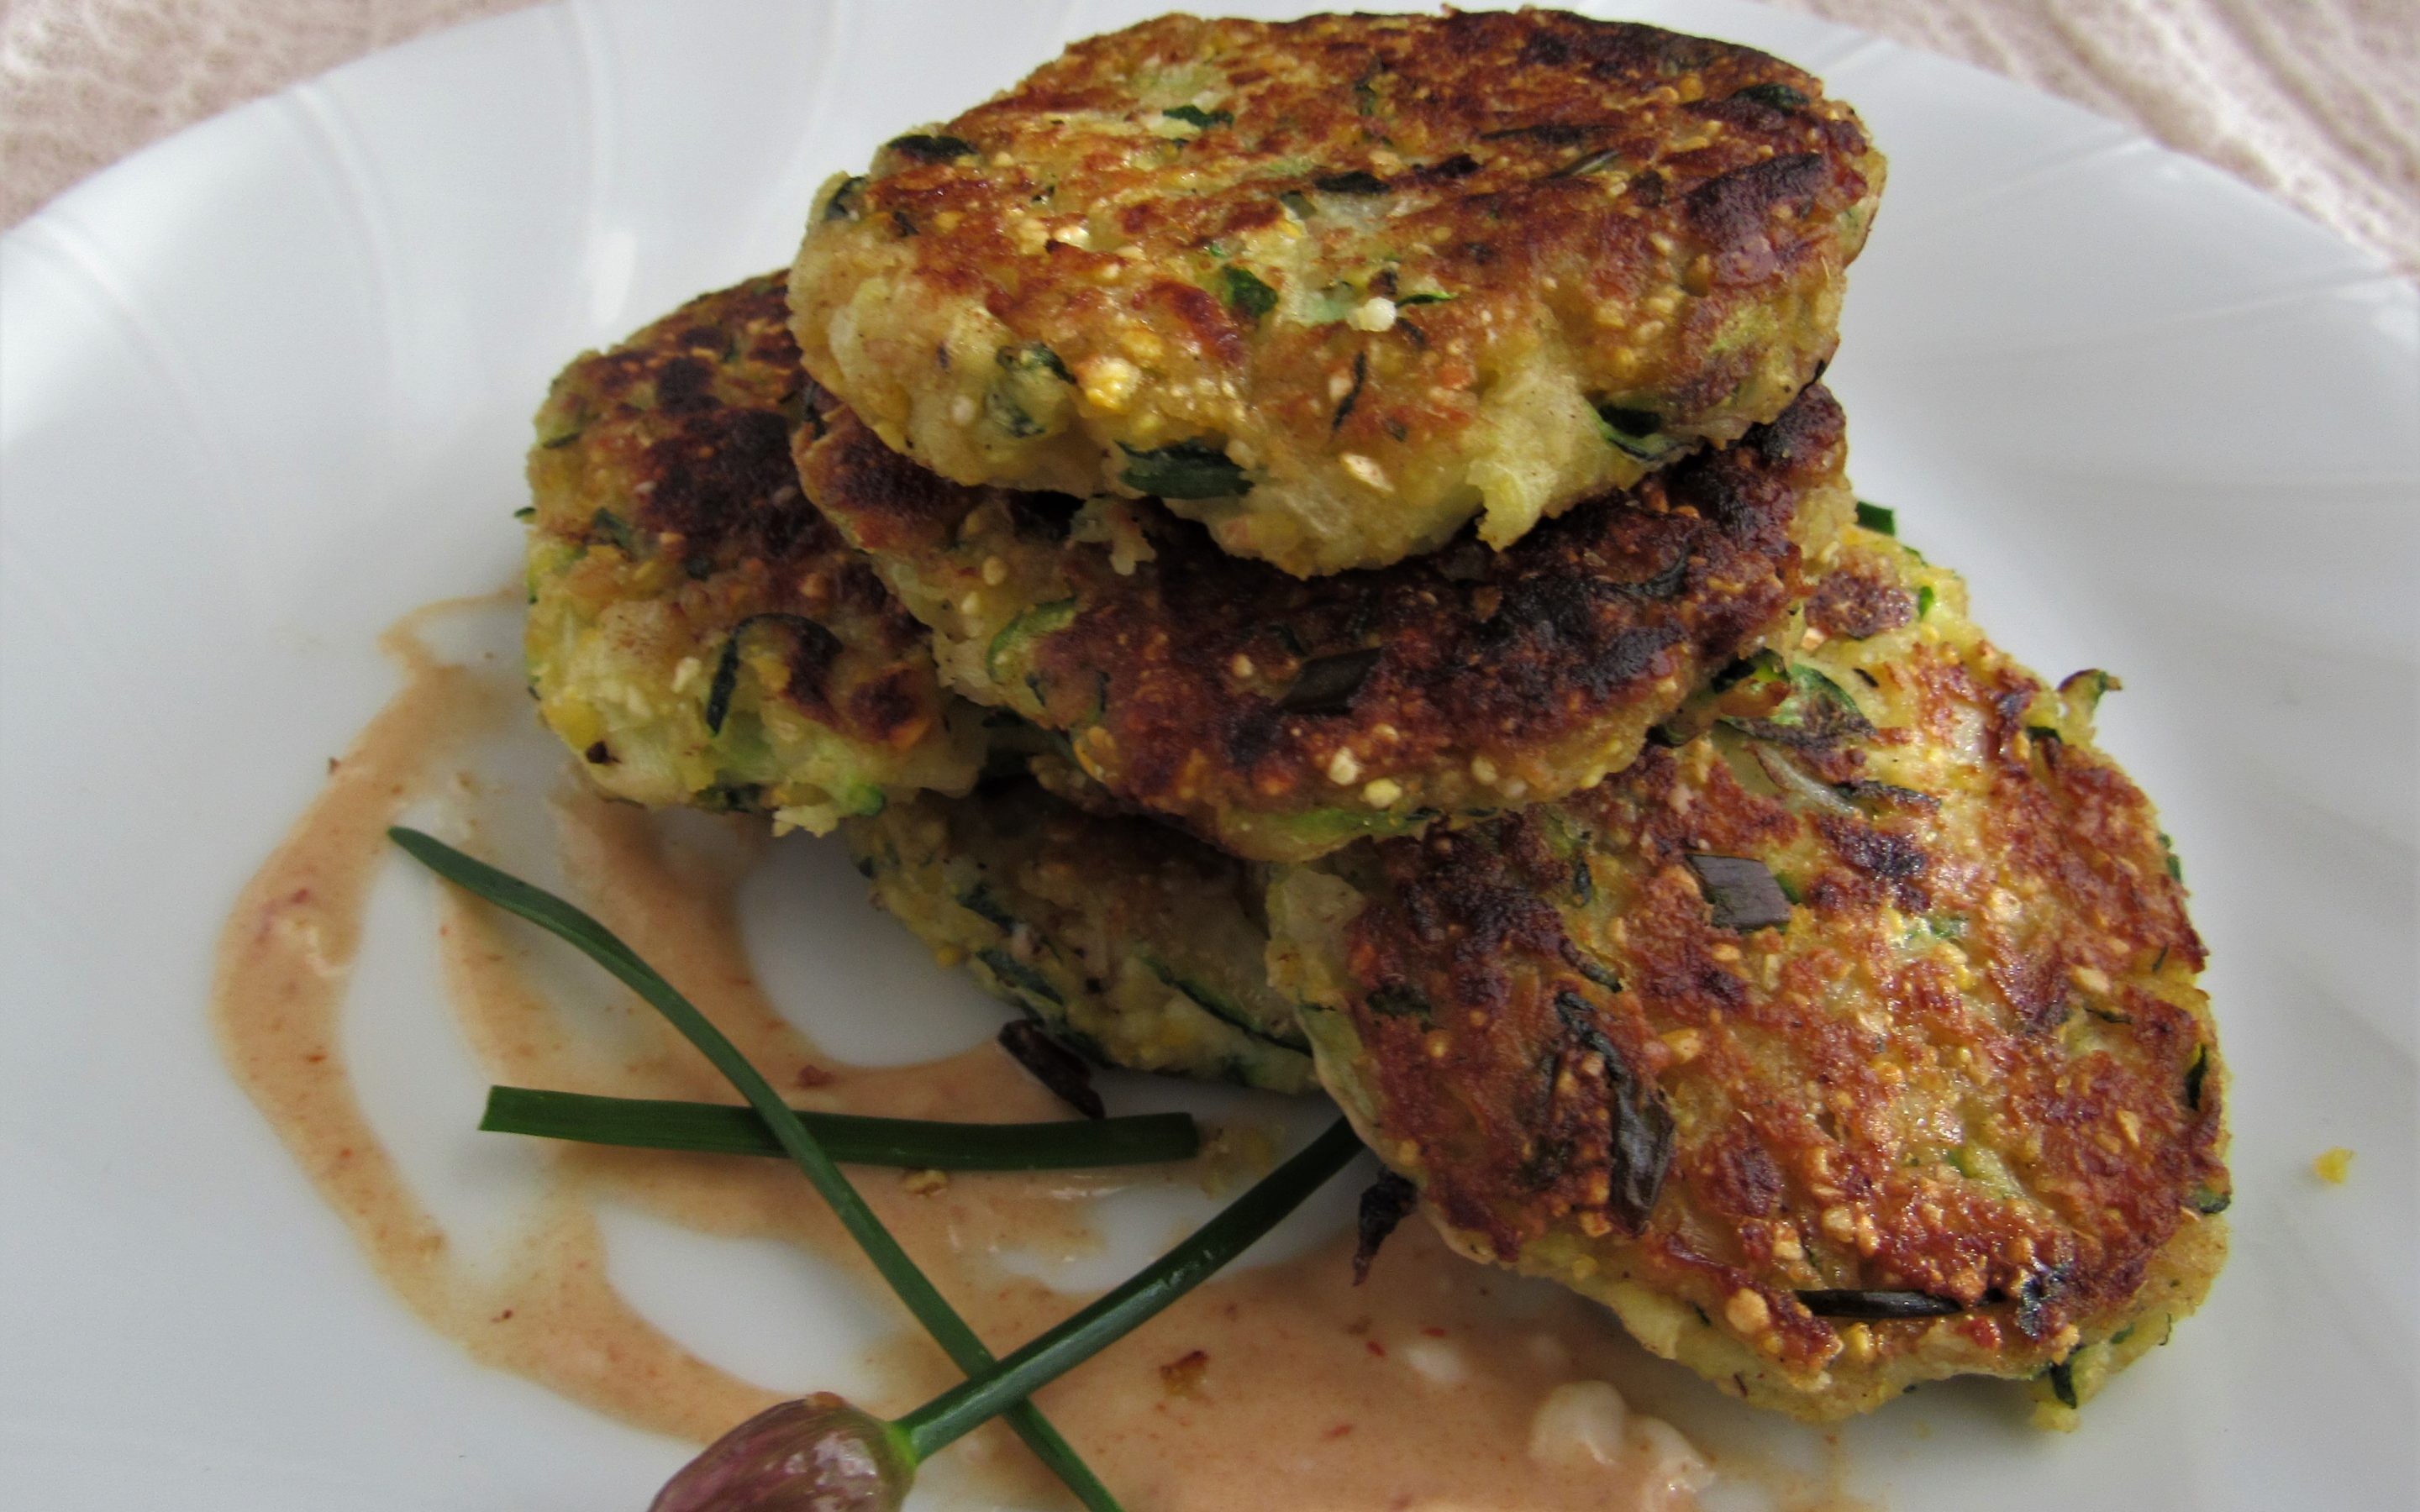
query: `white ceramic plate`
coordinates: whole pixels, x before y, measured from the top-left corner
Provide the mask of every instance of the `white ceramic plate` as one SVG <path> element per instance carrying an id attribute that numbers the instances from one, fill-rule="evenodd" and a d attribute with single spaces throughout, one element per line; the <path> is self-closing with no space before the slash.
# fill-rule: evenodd
<path id="1" fill-rule="evenodd" d="M 1034 7 L 721 3 L 550 7 L 426 39 L 184 133 L 78 190 L 0 242 L 0 951 L 8 1013 L 0 1052 L 0 1478 L 27 1506 L 361 1509 L 633 1506 L 683 1453 L 473 1364 L 394 1304 L 220 1067 L 203 1015 L 212 943 L 231 896 L 395 683 L 371 636 L 409 608 L 510 579 L 525 419 L 556 366 L 700 290 L 787 260 L 813 186 L 908 124 L 951 114 L 1082 35 L 1143 15 L 1140 4 Z M 1887 208 L 1860 264 L 1834 382 L 1850 410 L 1860 490 L 1899 506 L 1905 537 L 1971 575 L 1979 618 L 2035 668 L 2120 670 L 2105 738 L 2155 796 L 2189 866 L 2235 1083 L 2236 1256 L 2207 1310 L 2092 1406 L 2077 1436 L 2030 1435 L 1986 1393 L 1938 1392 L 1847 1431 L 1854 1484 L 1901 1508 L 2408 1507 L 2415 1412 L 2415 653 L 2420 560 L 2420 330 L 2412 289 L 2253 191 L 2083 113 L 1965 69 L 1799 18 L 1709 0 L 1643 6 L 1644 18 L 1757 43 L 1815 69 L 1860 109 L 1893 162 Z M 473 1221 L 500 1178 L 470 1127 L 477 1080 L 434 1013 L 419 892 L 382 891 L 350 1014 L 368 1104 L 441 1213 Z M 681 1339 L 769 1385 L 828 1385 L 858 1342 L 776 1255 L 632 1227 L 613 1230 L 615 1272 Z M 844 920 L 767 963 L 808 1026 L 839 1036 L 849 996 L 878 981 L 901 1009 L 889 1041 L 842 1039 L 841 1053 L 898 1057 L 964 1043 L 995 1019 L 971 990 L 871 936 L 828 849 L 797 846 L 757 888 L 758 914 L 798 916 L 801 889 Z M 2321 1189 L 2308 1163 L 2335 1144 L 2360 1151 L 2349 1187 Z"/>

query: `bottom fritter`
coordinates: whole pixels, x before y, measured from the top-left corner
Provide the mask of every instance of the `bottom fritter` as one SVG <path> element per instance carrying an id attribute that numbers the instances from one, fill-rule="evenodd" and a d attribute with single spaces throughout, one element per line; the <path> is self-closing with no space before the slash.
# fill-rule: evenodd
<path id="1" fill-rule="evenodd" d="M 948 962 L 963 961 L 986 989 L 1104 1064 L 1299 1093 L 1314 1086 L 1311 1058 L 1293 1007 L 1267 983 L 1261 872 L 1148 819 L 1090 814 L 1020 779 L 988 783 L 963 799 L 924 795 L 845 825 L 844 833 L 879 903 Z"/>
<path id="2" fill-rule="evenodd" d="M 1922 1381 L 1970 1373 L 2028 1379 L 2053 1426 L 2198 1304 L 2225 1256 L 2224 1075 L 2178 873 L 2149 801 L 2091 742 L 2102 672 L 2047 688 L 1988 642 L 1965 616 L 1962 584 L 1884 535 L 1855 531 L 1810 602 L 1800 650 L 1735 669 L 1712 729 L 1575 797 L 1424 838 L 1373 841 L 1280 873 L 1269 898 L 1276 985 L 1299 1000 L 1322 1076 L 1384 1160 L 1416 1182 L 1433 1217 L 1466 1253 L 1560 1281 L 1607 1303 L 1642 1342 L 1751 1401 L 1817 1421 L 1867 1411 Z"/>

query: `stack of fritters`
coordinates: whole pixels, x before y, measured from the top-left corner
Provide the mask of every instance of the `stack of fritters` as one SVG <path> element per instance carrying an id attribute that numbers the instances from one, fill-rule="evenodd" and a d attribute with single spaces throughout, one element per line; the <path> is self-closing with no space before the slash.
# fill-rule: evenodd
<path id="1" fill-rule="evenodd" d="M 820 833 L 840 823 L 882 906 L 1056 1034 L 1104 1062 L 1294 1090 L 1323 1084 L 1462 1250 L 1601 1297 L 1647 1345 L 1752 1400 L 1816 1419 L 1866 1410 L 1917 1381 L 1971 1372 L 2031 1379 L 2054 1422 L 2196 1304 L 2224 1255 L 2223 1080 L 2181 889 L 2146 799 L 2091 744 L 2099 672 L 2048 689 L 1979 637 L 1954 576 L 1923 563 L 1848 493 L 1843 416 L 1818 380 L 1883 172 L 1853 113 L 1807 75 L 1755 52 L 1647 27 L 1526 13 L 1243 23 L 1171 17 L 1088 41 L 965 116 L 901 136 L 819 198 L 793 272 L 704 299 L 559 378 L 533 457 L 531 672 L 543 712 L 608 792 L 643 802 L 752 810 Z"/>

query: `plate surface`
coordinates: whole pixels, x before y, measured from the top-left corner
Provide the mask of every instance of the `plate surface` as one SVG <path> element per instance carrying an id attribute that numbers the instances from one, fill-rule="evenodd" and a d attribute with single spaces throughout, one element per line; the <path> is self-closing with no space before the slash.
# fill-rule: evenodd
<path id="1" fill-rule="evenodd" d="M 1142 7 L 716 3 L 548 7 L 422 40 L 194 130 L 95 179 L 0 241 L 0 945 L 9 990 L 0 1105 L 0 1466 L 31 1504 L 63 1509 L 143 1504 L 166 1489 L 188 1509 L 631 1506 L 683 1454 L 471 1362 L 396 1306 L 219 1065 L 204 1017 L 212 948 L 227 903 L 396 680 L 372 638 L 413 606 L 511 580 L 526 418 L 559 363 L 703 289 L 787 260 L 814 185 L 895 132 L 1006 85 L 1069 39 L 1142 16 Z M 2118 670 L 2103 737 L 2158 801 L 2187 864 L 2235 1084 L 2236 1255 L 2205 1313 L 2095 1403 L 2076 1436 L 2031 1435 L 1987 1393 L 1931 1393 L 1845 1432 L 1853 1486 L 1901 1508 L 2408 1506 L 2420 1343 L 2415 840 L 2420 838 L 2420 309 L 2411 286 L 2249 189 L 2086 114 L 1964 68 L 1793 16 L 1706 0 L 1630 13 L 1762 46 L 1816 70 L 1861 110 L 1894 165 L 1885 213 L 1854 279 L 1836 386 L 1850 412 L 1860 492 L 1899 507 L 1903 537 L 1971 576 L 1978 619 L 2038 671 Z M 800 841 L 751 891 L 771 985 L 844 1057 L 901 1058 L 967 1043 L 997 1020 L 972 990 L 863 926 L 843 862 Z M 424 894 L 388 879 L 348 1011 L 369 1108 L 439 1211 L 473 1227 L 516 1174 L 470 1132 L 478 1085 L 433 1004 Z M 835 1384 L 869 1324 L 792 1257 L 633 1226 L 612 1233 L 616 1279 L 692 1348 L 770 1385 Z M 901 1007 L 880 1038 L 846 1013 L 873 982 Z M 2321 1188 L 2309 1161 L 2338 1144 L 2360 1152 L 2348 1187 Z M 1181 1093 L 1125 1086 L 1132 1105 Z"/>

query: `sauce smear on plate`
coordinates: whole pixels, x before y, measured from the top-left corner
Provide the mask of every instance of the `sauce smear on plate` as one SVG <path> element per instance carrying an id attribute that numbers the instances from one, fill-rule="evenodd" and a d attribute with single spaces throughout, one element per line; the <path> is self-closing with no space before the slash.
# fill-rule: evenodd
<path id="1" fill-rule="evenodd" d="M 796 1172 L 783 1163 L 567 1145 L 551 1147 L 507 1264 L 460 1253 L 372 1128 L 341 1052 L 341 1019 L 375 877 L 396 859 L 383 831 L 411 805 L 442 793 L 474 741 L 527 717 L 518 685 L 494 666 L 446 663 L 419 635 L 441 604 L 401 622 L 383 640 L 407 682 L 332 771 L 327 785 L 241 894 L 223 934 L 212 1006 L 228 1066 L 386 1283 L 414 1314 L 477 1357 L 632 1424 L 700 1443 L 783 1396 L 832 1382 L 803 1379 L 768 1390 L 697 1356 L 646 1319 L 611 1283 L 598 1208 L 632 1208 L 707 1234 L 781 1240 L 820 1257 L 882 1296 L 877 1280 Z M 1628 1411 L 1609 1380 L 1635 1366 L 1636 1352 L 1589 1304 L 1468 1264 L 1416 1222 L 1389 1240 L 1366 1286 L 1351 1285 L 1350 1238 L 1211 1283 L 1040 1396 L 1046 1411 L 1130 1505 L 1177 1512 L 1237 1512 L 1278 1504 L 1336 1511 L 1690 1507 L 1709 1470 L 1668 1424 Z M 867 1070 L 833 1062 L 788 1024 L 757 987 L 738 931 L 733 897 L 761 836 L 708 851 L 681 844 L 647 814 L 572 790 L 550 802 L 561 863 L 578 899 L 671 980 L 802 1106 L 901 1117 L 1046 1119 L 1065 1110 L 991 1044 L 923 1065 Z M 643 1097 L 737 1101 L 714 1072 L 635 998 L 574 1007 L 556 1000 L 532 980 L 520 927 L 443 888 L 437 950 L 458 1030 L 495 1082 Z M 860 1168 L 852 1174 L 883 1219 L 995 1348 L 1005 1350 L 1080 1304 L 997 1262 L 1001 1250 L 1071 1257 L 1097 1247 L 1091 1209 L 1098 1196 L 1171 1172 L 912 1175 Z M 996 1426 L 944 1457 L 970 1494 L 1052 1505 L 1047 1479 Z M 903 1334 L 868 1406 L 903 1410 L 954 1379 L 937 1349 Z"/>

